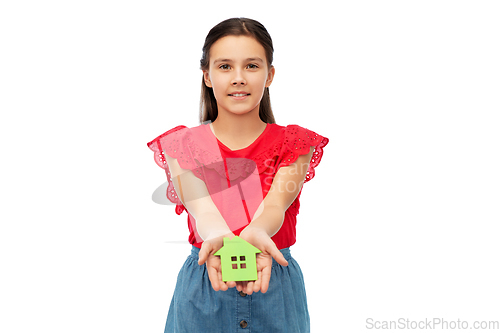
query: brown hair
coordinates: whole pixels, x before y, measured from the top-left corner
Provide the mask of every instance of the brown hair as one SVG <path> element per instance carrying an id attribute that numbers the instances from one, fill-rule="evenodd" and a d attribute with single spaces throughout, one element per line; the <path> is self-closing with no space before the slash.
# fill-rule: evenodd
<path id="1" fill-rule="evenodd" d="M 263 47 L 266 55 L 268 68 L 272 68 L 273 50 L 272 40 L 269 34 L 263 25 L 257 21 L 246 18 L 232 18 L 221 22 L 215 26 L 209 31 L 202 49 L 203 53 L 200 63 L 200 69 L 205 70 L 209 70 L 209 52 L 212 45 L 221 38 L 227 36 L 247 36 L 255 38 Z M 202 75 L 202 81 L 200 101 L 200 122 L 213 121 L 217 118 L 218 112 L 217 103 L 212 88 L 206 86 Z M 268 123 L 275 123 L 274 116 L 271 107 L 269 88 L 265 87 L 264 93 L 259 106 L 259 116 L 262 121 Z"/>

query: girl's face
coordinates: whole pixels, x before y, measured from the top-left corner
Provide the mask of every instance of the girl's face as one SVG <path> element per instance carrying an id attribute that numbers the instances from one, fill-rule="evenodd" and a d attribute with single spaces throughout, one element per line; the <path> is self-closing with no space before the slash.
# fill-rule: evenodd
<path id="1" fill-rule="evenodd" d="M 265 88 L 270 86 L 275 72 L 274 67 L 268 68 L 264 48 L 258 41 L 251 37 L 245 36 L 227 36 L 218 40 L 211 46 L 210 50 L 209 69 L 203 71 L 204 78 L 206 86 L 212 88 L 217 102 L 219 115 L 222 112 L 229 112 L 235 114 L 245 114 L 254 111 L 258 114 L 259 107 Z"/>

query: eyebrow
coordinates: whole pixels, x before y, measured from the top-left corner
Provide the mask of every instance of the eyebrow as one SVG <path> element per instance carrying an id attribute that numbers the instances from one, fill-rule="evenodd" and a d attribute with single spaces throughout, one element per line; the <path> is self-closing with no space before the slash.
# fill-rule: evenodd
<path id="1" fill-rule="evenodd" d="M 232 59 L 218 58 L 219 59 L 215 59 L 213 63 L 214 64 L 218 62 L 233 62 L 233 60 Z M 251 57 L 253 58 L 248 58 L 244 61 L 259 61 L 263 63 L 265 62 L 259 57 Z"/>

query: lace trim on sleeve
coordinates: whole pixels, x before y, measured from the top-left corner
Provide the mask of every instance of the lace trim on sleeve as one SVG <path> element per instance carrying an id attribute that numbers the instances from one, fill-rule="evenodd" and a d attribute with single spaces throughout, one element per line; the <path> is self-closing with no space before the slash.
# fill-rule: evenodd
<path id="1" fill-rule="evenodd" d="M 185 209 L 174 188 L 172 179 L 164 153 L 164 145 L 168 145 L 166 137 L 170 134 L 175 133 L 187 127 L 185 126 L 178 126 L 162 134 L 153 140 L 147 143 L 147 145 L 154 153 L 154 159 L 157 165 L 164 169 L 168 180 L 168 185 L 166 195 L 169 200 L 176 205 L 175 211 L 179 216 Z"/>
<path id="2" fill-rule="evenodd" d="M 282 159 L 279 167 L 287 166 L 296 161 L 299 156 L 309 153 L 310 147 L 314 146 L 315 147 L 306 175 L 304 183 L 305 183 L 313 179 L 315 175 L 315 169 L 319 164 L 323 155 L 323 150 L 330 140 L 312 131 L 297 125 L 290 125 L 286 127 L 285 140 L 283 147 Z"/>
<path id="3" fill-rule="evenodd" d="M 259 168 L 259 173 L 268 172 L 270 167 L 276 170 L 283 166 L 287 166 L 296 161 L 299 156 L 309 153 L 311 145 L 315 147 L 306 175 L 305 182 L 311 181 L 315 174 L 315 169 L 319 164 L 323 155 L 323 148 L 328 144 L 329 139 L 309 130 L 297 125 L 290 125 L 285 128 L 285 132 L 282 140 L 277 140 L 267 149 L 254 158 Z"/>

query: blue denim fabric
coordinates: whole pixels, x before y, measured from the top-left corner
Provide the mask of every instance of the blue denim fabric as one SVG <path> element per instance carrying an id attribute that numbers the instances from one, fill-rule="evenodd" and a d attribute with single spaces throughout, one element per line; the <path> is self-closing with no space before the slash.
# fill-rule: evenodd
<path id="1" fill-rule="evenodd" d="M 197 262 L 199 249 L 193 246 L 191 254 L 185 262 L 178 275 L 176 286 L 169 310 L 164 333 L 227 333 L 231 332 L 276 333 L 310 333 L 310 323 L 305 288 L 302 273 L 298 264 L 291 256 L 289 248 L 280 250 L 290 265 L 282 266 L 273 260 L 272 272 L 268 291 L 264 295 L 260 292 L 242 296 L 235 288 L 216 292 L 212 288 L 205 265 L 199 266 Z"/>

